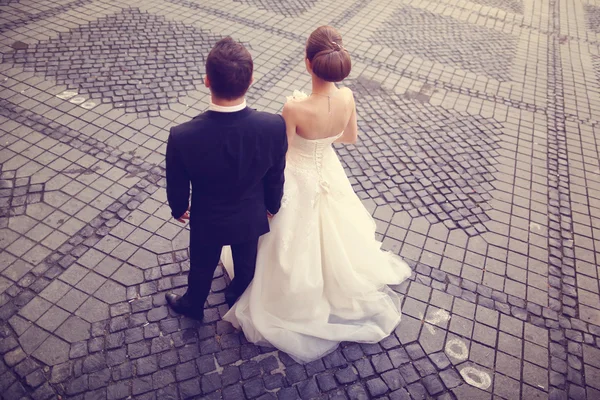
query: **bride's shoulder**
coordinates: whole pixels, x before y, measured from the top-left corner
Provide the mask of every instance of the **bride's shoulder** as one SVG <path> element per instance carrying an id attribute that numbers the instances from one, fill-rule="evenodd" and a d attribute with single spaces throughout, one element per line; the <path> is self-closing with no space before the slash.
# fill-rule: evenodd
<path id="1" fill-rule="evenodd" d="M 346 87 L 343 87 L 339 89 L 341 93 L 349 98 L 354 99 L 354 94 L 352 90 L 350 88 Z"/>
<path id="2" fill-rule="evenodd" d="M 306 93 L 296 90 L 291 96 L 287 96 L 287 100 L 284 105 L 282 113 L 283 117 L 287 120 L 291 119 L 295 115 L 300 112 L 301 109 L 305 108 L 302 103 L 309 97 Z"/>
<path id="3" fill-rule="evenodd" d="M 342 87 L 341 89 L 340 87 L 340 93 L 343 100 L 342 100 L 347 107 L 355 108 L 356 106 L 355 101 L 355 97 L 353 92 L 350 88 L 346 87 Z"/>

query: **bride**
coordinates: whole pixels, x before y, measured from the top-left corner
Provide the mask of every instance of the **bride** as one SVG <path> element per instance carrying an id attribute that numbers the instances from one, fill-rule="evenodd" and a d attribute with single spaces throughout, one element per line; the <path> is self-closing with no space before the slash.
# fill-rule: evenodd
<path id="1" fill-rule="evenodd" d="M 357 139 L 357 120 L 353 92 L 346 88 L 338 89 L 335 84 L 348 76 L 351 68 L 350 55 L 343 45 L 341 35 L 333 27 L 323 26 L 311 33 L 306 46 L 306 67 L 312 78 L 312 92 L 309 96 L 297 94 L 284 105 L 283 116 L 286 122 L 289 142 L 282 209 L 271 220 L 270 232 L 260 238 L 254 279 L 246 291 L 223 318 L 241 329 L 249 341 L 260 345 L 273 346 L 287 353 L 298 362 L 305 363 L 318 359 L 334 350 L 341 341 L 375 343 L 387 337 L 401 321 L 400 297 L 386 285 L 398 285 L 411 275 L 410 267 L 397 256 L 380 250 L 381 244 L 375 238 L 375 223 L 355 193 L 333 148 L 332 143 L 355 143 Z M 229 275 L 233 275 L 231 251 L 225 247 L 221 258 Z"/>

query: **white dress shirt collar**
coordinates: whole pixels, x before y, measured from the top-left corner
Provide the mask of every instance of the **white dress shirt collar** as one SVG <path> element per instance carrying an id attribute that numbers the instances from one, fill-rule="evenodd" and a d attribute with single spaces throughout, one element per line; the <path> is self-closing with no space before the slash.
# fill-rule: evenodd
<path id="1" fill-rule="evenodd" d="M 217 105 L 211 102 L 210 103 L 209 110 L 217 112 L 228 113 L 237 112 L 242 110 L 247 107 L 245 98 L 244 100 L 241 104 L 233 106 L 225 106 Z"/>

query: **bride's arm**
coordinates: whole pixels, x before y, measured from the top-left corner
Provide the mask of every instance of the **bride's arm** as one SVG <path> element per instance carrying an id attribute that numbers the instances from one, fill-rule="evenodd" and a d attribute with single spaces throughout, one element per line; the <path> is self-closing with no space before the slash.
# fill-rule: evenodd
<path id="1" fill-rule="evenodd" d="M 296 125 L 294 116 L 293 103 L 288 102 L 283 106 L 282 117 L 284 118 L 286 126 L 286 131 L 288 142 L 288 149 L 291 144 L 295 136 L 296 132 Z"/>
<path id="2" fill-rule="evenodd" d="M 350 92 L 350 104 L 352 108 L 351 115 L 348 123 L 344 130 L 343 135 L 335 142 L 339 143 L 352 144 L 356 143 L 358 134 L 357 119 L 356 107 L 354 99 L 352 92 Z"/>

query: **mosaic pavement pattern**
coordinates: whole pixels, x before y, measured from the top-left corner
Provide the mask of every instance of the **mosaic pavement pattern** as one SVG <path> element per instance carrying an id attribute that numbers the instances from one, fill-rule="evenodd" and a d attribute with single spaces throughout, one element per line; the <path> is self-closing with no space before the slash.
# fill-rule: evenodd
<path id="1" fill-rule="evenodd" d="M 169 103 L 169 99 L 175 99 L 195 89 L 195 83 L 201 81 L 205 57 L 219 37 L 187 25 L 167 22 L 164 17 L 143 13 L 134 8 L 100 19 L 48 41 L 26 49 L 17 50 L 6 58 L 3 62 L 11 62 L 27 71 L 34 71 L 91 97 L 112 104 L 118 108 L 126 107 L 128 112 L 155 111 Z"/>
<path id="2" fill-rule="evenodd" d="M 589 29 L 597 33 L 600 33 L 600 6 L 586 5 L 587 19 L 587 24 Z"/>
<path id="3" fill-rule="evenodd" d="M 359 82 L 352 89 L 366 94 L 357 99 L 357 105 L 365 114 L 359 125 L 363 138 L 355 150 L 349 152 L 340 145 L 339 151 L 346 168 L 360 184 L 354 187 L 359 195 L 366 198 L 373 197 L 379 205 L 387 204 L 395 211 L 407 210 L 412 216 L 425 215 L 431 223 L 442 222 L 448 228 L 453 229 L 459 226 L 472 237 L 486 231 L 484 223 L 489 220 L 484 211 L 491 209 L 487 202 L 491 197 L 493 175 L 500 124 L 493 121 L 436 108 L 420 101 L 429 98 L 422 93 L 400 97 L 386 92 L 371 82 Z"/>
<path id="4" fill-rule="evenodd" d="M 7 399 L 162 399 L 490 399 L 600 399 L 600 130 L 598 0 L 420 0 L 335 2 L 331 0 L 223 0 L 217 3 L 200 0 L 57 0 L 0 1 L 0 397 Z M 301 366 L 276 349 L 254 346 L 220 318 L 227 310 L 223 292 L 228 282 L 220 267 L 216 271 L 203 323 L 180 317 L 166 307 L 164 292 L 185 290 L 189 268 L 188 228 L 173 221 L 166 203 L 164 157 L 169 128 L 206 110 L 209 95 L 202 83 L 204 58 L 214 41 L 229 35 L 247 44 L 255 59 L 255 82 L 247 96 L 254 108 L 278 113 L 292 90 L 311 90 L 302 55 L 306 36 L 324 23 L 338 27 L 353 58 L 353 72 L 344 84 L 356 92 L 361 140 L 354 146 L 335 146 L 355 190 L 377 222 L 377 235 L 385 249 L 401 255 L 415 271 L 410 280 L 393 289 L 403 295 L 403 320 L 393 334 L 378 344 L 342 343 L 337 351 L 313 363 Z"/>
<path id="5" fill-rule="evenodd" d="M 600 82 L 600 53 L 599 55 L 593 56 L 592 57 L 592 62 L 595 68 L 598 82 Z"/>
<path id="6" fill-rule="evenodd" d="M 520 0 L 478 0 L 473 3 L 482 4 L 480 5 L 487 6 L 508 12 L 514 13 L 523 14 L 524 10 L 524 2 Z"/>
<path id="7" fill-rule="evenodd" d="M 316 2 L 316 0 L 295 0 L 282 2 L 275 0 L 233 0 L 240 3 L 250 5 L 262 10 L 270 11 L 270 12 L 288 17 L 293 17 L 301 15 L 313 6 Z"/>
<path id="8" fill-rule="evenodd" d="M 445 64 L 459 66 L 466 70 L 479 74 L 492 76 L 499 80 L 510 80 L 510 74 L 511 62 L 514 55 L 517 37 L 466 23 L 429 11 L 404 5 L 391 15 L 389 20 L 385 22 L 372 39 L 373 43 L 384 45 L 402 54 L 406 53 L 421 56 Z"/>

